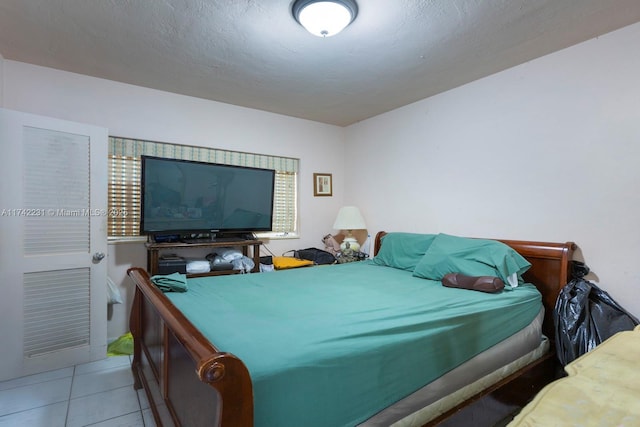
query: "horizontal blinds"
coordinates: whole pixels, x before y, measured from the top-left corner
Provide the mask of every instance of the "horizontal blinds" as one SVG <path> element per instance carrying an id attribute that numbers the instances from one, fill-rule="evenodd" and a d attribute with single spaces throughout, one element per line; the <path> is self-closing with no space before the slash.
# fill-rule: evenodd
<path id="1" fill-rule="evenodd" d="M 190 160 L 214 163 L 270 169 L 285 172 L 298 173 L 298 159 L 234 151 L 157 142 L 114 137 L 110 137 L 109 153 L 114 155 L 138 158 L 143 155 Z"/>
<path id="2" fill-rule="evenodd" d="M 39 128 L 24 127 L 24 158 L 28 160 L 29 164 L 24 173 L 24 207 L 35 214 L 24 217 L 24 255 L 33 255 L 81 252 L 88 253 L 90 248 L 90 178 L 89 138 L 85 136 Z M 68 168 L 71 163 L 74 167 Z"/>
<path id="3" fill-rule="evenodd" d="M 59 350 L 89 345 L 90 341 L 90 268 L 85 268 L 27 273 L 23 274 L 24 304 L 24 346 L 23 351 L 26 358 L 32 357 Z"/>
<path id="4" fill-rule="evenodd" d="M 145 155 L 251 167 L 255 167 L 275 170 L 274 209 L 273 232 L 290 233 L 296 231 L 297 217 L 297 175 L 299 164 L 298 159 L 232 151 L 180 145 L 115 137 L 109 137 L 109 217 L 108 228 L 110 237 L 127 237 L 139 235 L 140 213 L 140 193 L 141 167 L 140 156 Z"/>
<path id="5" fill-rule="evenodd" d="M 137 236 L 139 232 L 140 219 L 141 215 L 140 210 L 140 195 L 141 163 L 140 159 L 128 156 L 123 156 L 109 155 L 108 204 L 109 204 L 108 233 L 109 236 Z"/>
<path id="6" fill-rule="evenodd" d="M 275 178 L 274 201 L 274 212 L 273 231 L 284 233 L 295 231 L 297 222 L 296 213 L 296 193 L 296 174 L 291 172 L 276 172 Z"/>

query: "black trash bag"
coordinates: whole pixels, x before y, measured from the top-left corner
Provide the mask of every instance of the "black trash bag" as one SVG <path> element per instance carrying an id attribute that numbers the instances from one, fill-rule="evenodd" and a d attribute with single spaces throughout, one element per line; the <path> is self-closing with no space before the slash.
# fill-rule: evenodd
<path id="1" fill-rule="evenodd" d="M 620 331 L 631 330 L 639 323 L 638 319 L 629 313 L 610 297 L 610 295 L 591 282 L 587 281 L 582 277 L 589 272 L 588 267 L 581 263 L 573 263 L 571 272 L 574 277 L 561 291 L 555 305 L 554 315 L 556 350 L 558 358 L 562 365 L 566 365 L 595 347 L 602 342 Z"/>

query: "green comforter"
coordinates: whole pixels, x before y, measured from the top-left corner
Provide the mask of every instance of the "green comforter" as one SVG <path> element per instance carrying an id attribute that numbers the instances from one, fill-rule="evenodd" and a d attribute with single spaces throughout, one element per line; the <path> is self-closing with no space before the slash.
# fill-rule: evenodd
<path id="1" fill-rule="evenodd" d="M 523 328 L 533 320 L 541 308 L 541 296 L 533 285 L 523 285 L 512 291 L 491 294 L 444 287 L 438 282 L 412 277 L 411 272 L 377 265 L 368 261 L 266 273 L 188 279 L 189 292 L 165 294 L 219 349 L 235 354 L 244 361 L 251 375 L 254 389 L 255 427 L 313 427 L 354 426 L 460 364 Z"/>

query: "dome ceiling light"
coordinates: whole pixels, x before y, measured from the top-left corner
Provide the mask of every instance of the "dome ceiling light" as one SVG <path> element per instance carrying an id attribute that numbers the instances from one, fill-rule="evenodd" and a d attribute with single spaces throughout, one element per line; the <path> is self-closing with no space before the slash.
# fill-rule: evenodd
<path id="1" fill-rule="evenodd" d="M 292 12 L 295 19 L 310 33 L 319 37 L 329 37 L 337 34 L 349 25 L 356 17 L 358 10 L 356 2 L 352 0 L 295 0 L 292 6 Z"/>

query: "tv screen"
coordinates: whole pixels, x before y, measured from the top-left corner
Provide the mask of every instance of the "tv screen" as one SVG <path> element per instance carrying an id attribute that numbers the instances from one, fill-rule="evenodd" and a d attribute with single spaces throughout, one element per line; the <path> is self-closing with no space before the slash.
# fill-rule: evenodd
<path id="1" fill-rule="evenodd" d="M 141 188 L 141 234 L 209 233 L 270 231 L 272 227 L 272 219 L 275 171 L 271 170 L 146 156 L 141 156 L 142 173 Z"/>

